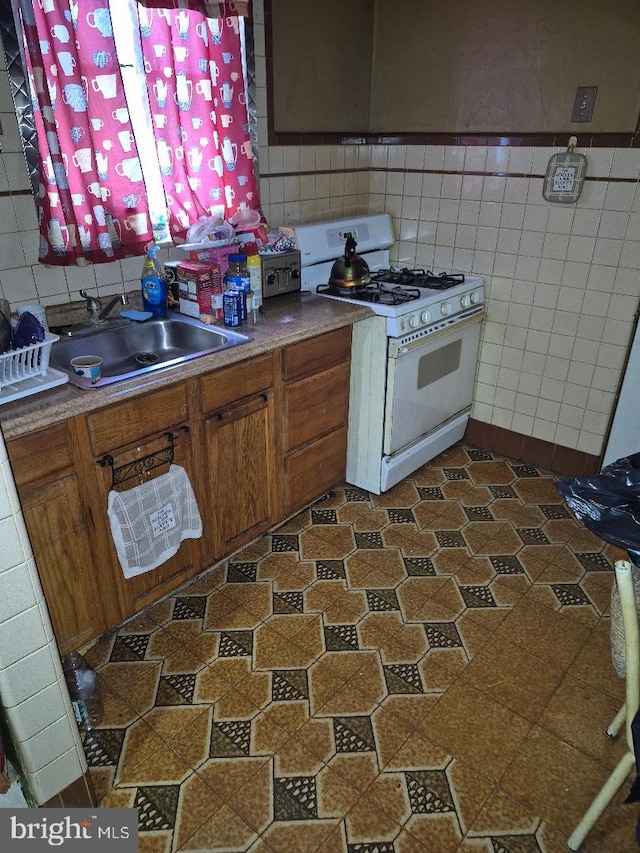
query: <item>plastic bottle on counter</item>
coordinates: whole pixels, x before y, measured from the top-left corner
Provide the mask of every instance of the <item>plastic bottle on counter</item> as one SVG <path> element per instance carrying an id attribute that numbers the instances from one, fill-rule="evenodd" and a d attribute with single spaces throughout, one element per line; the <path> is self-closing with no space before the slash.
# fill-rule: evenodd
<path id="1" fill-rule="evenodd" d="M 98 677 L 94 669 L 90 667 L 83 655 L 75 651 L 71 651 L 63 658 L 62 665 L 73 708 L 79 728 L 87 730 L 100 723 L 104 713 Z"/>
<path id="2" fill-rule="evenodd" d="M 246 264 L 250 277 L 250 288 L 252 292 L 251 308 L 253 313 L 253 321 L 256 321 L 259 308 L 262 304 L 262 272 L 260 256 L 259 256 L 257 243 L 246 243 L 244 247 L 247 259 Z"/>
<path id="3" fill-rule="evenodd" d="M 228 259 L 229 265 L 225 274 L 226 290 L 235 290 L 245 292 L 251 290 L 250 281 L 250 275 L 247 266 L 247 256 L 244 254 L 229 254 Z"/>
<path id="4" fill-rule="evenodd" d="M 144 262 L 141 279 L 142 298 L 144 310 L 148 311 L 157 316 L 165 316 L 167 312 L 167 288 L 163 269 L 156 256 L 159 249 L 156 245 L 147 249 L 147 254 Z"/>

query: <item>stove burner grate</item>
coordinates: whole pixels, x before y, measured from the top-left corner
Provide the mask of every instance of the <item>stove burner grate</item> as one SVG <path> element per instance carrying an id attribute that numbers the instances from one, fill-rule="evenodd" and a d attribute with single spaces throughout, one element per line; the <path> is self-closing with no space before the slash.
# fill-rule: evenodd
<path id="1" fill-rule="evenodd" d="M 324 295 L 344 297 L 359 301 L 387 305 L 400 305 L 420 298 L 422 292 L 416 287 L 389 287 L 387 281 L 377 281 L 365 286 L 343 288 L 329 284 L 316 286 L 316 292 Z"/>
<path id="2" fill-rule="evenodd" d="M 328 283 L 330 284 L 321 284 L 316 287 L 316 292 L 322 294 L 332 296 L 340 296 L 348 298 L 357 297 L 357 294 L 361 293 L 366 289 L 366 285 L 341 286 Z"/>
<path id="3" fill-rule="evenodd" d="M 434 273 L 429 270 L 420 269 L 410 270 L 406 268 L 399 270 L 392 268 L 386 270 L 379 270 L 372 277 L 372 283 L 383 283 L 416 288 L 421 287 L 436 290 L 443 290 L 464 283 L 465 279 L 464 274 Z"/>

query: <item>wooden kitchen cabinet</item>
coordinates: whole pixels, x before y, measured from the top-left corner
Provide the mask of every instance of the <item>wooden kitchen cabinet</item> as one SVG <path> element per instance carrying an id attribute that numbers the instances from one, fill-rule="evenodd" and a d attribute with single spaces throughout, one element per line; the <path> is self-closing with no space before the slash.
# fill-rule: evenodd
<path id="1" fill-rule="evenodd" d="M 269 355 L 234 366 L 202 378 L 201 382 L 202 404 L 204 412 L 204 434 L 207 523 L 204 540 L 206 563 L 210 564 L 254 539 L 269 528 L 275 520 L 277 498 L 275 470 L 274 389 L 273 357 Z"/>
<path id="2" fill-rule="evenodd" d="M 351 327 L 333 331 L 289 347 L 284 350 L 282 363 L 283 391 L 283 443 L 284 465 L 283 500 L 285 515 L 289 515 L 309 503 L 340 482 L 344 481 L 345 473 L 350 374 Z"/>
<path id="3" fill-rule="evenodd" d="M 6 443 L 60 653 L 82 648 L 223 558 L 227 557 L 344 480 L 345 473 L 350 364 L 351 328 L 347 327 L 125 400 Z M 107 507 L 113 468 L 121 468 L 166 448 L 173 438 L 173 462 L 185 468 L 194 489 L 203 524 L 203 537 L 184 541 L 175 556 L 156 569 L 126 580 L 111 535 Z M 127 488 L 168 471 L 168 462 L 116 488 Z"/>
<path id="4" fill-rule="evenodd" d="M 58 646 L 62 655 L 85 644 L 103 633 L 106 627 L 99 601 L 98 585 L 91 550 L 91 520 L 83 501 L 81 484 L 73 466 L 72 438 L 67 423 L 7 442 L 7 449 L 41 581 Z"/>
<path id="5" fill-rule="evenodd" d="M 113 542 L 107 512 L 108 495 L 112 487 L 113 472 L 117 471 L 117 478 L 127 476 L 131 478 L 114 487 L 119 491 L 135 487 L 167 472 L 171 463 L 184 467 L 197 495 L 197 482 L 195 478 L 187 403 L 188 387 L 187 383 L 181 386 L 173 386 L 87 416 L 85 420 L 86 435 L 92 451 L 95 486 L 92 501 L 95 505 L 94 516 L 100 519 L 100 529 L 96 539 L 96 547 L 100 549 L 102 565 L 109 563 L 112 593 L 119 601 L 120 622 L 162 597 L 201 570 L 200 540 L 185 539 L 176 554 L 156 569 L 125 579 Z M 197 501 L 202 516 L 202 501 Z"/>

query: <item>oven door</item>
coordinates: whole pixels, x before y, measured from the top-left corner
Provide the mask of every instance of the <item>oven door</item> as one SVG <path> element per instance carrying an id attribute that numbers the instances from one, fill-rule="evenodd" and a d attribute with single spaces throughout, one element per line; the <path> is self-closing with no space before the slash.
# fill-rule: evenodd
<path id="1" fill-rule="evenodd" d="M 384 454 L 391 455 L 431 432 L 454 416 L 470 408 L 472 402 L 483 311 L 473 316 L 459 321 L 446 328 L 409 343 L 391 347 L 388 361 L 387 390 L 385 409 Z"/>

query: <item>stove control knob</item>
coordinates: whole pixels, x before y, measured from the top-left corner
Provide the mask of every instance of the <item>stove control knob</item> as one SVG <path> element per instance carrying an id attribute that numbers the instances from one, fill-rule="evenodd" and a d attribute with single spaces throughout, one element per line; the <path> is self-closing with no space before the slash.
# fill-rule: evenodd
<path id="1" fill-rule="evenodd" d="M 431 315 L 429 311 L 425 310 L 421 312 L 420 318 L 422 323 L 427 323 L 431 319 Z"/>
<path id="2" fill-rule="evenodd" d="M 470 299 L 472 304 L 478 304 L 480 301 L 480 294 L 476 291 L 472 291 L 470 295 Z"/>
<path id="3" fill-rule="evenodd" d="M 411 315 L 408 321 L 410 329 L 411 328 L 416 328 L 418 324 L 418 317 L 415 315 Z"/>
<path id="4" fill-rule="evenodd" d="M 470 303 L 470 297 L 467 295 L 463 295 L 460 299 L 460 304 L 462 308 L 465 308 L 469 307 Z"/>
<path id="5" fill-rule="evenodd" d="M 294 267 L 291 271 L 291 278 L 295 280 L 299 278 L 300 274 L 299 270 L 295 268 Z"/>
<path id="6" fill-rule="evenodd" d="M 441 312 L 443 316 L 447 316 L 451 314 L 453 309 L 452 308 L 451 304 L 447 302 L 443 302 L 441 306 Z"/>
<path id="7" fill-rule="evenodd" d="M 276 275 L 273 273 L 269 273 L 267 276 L 267 283 L 270 284 L 274 284 L 276 280 Z"/>

